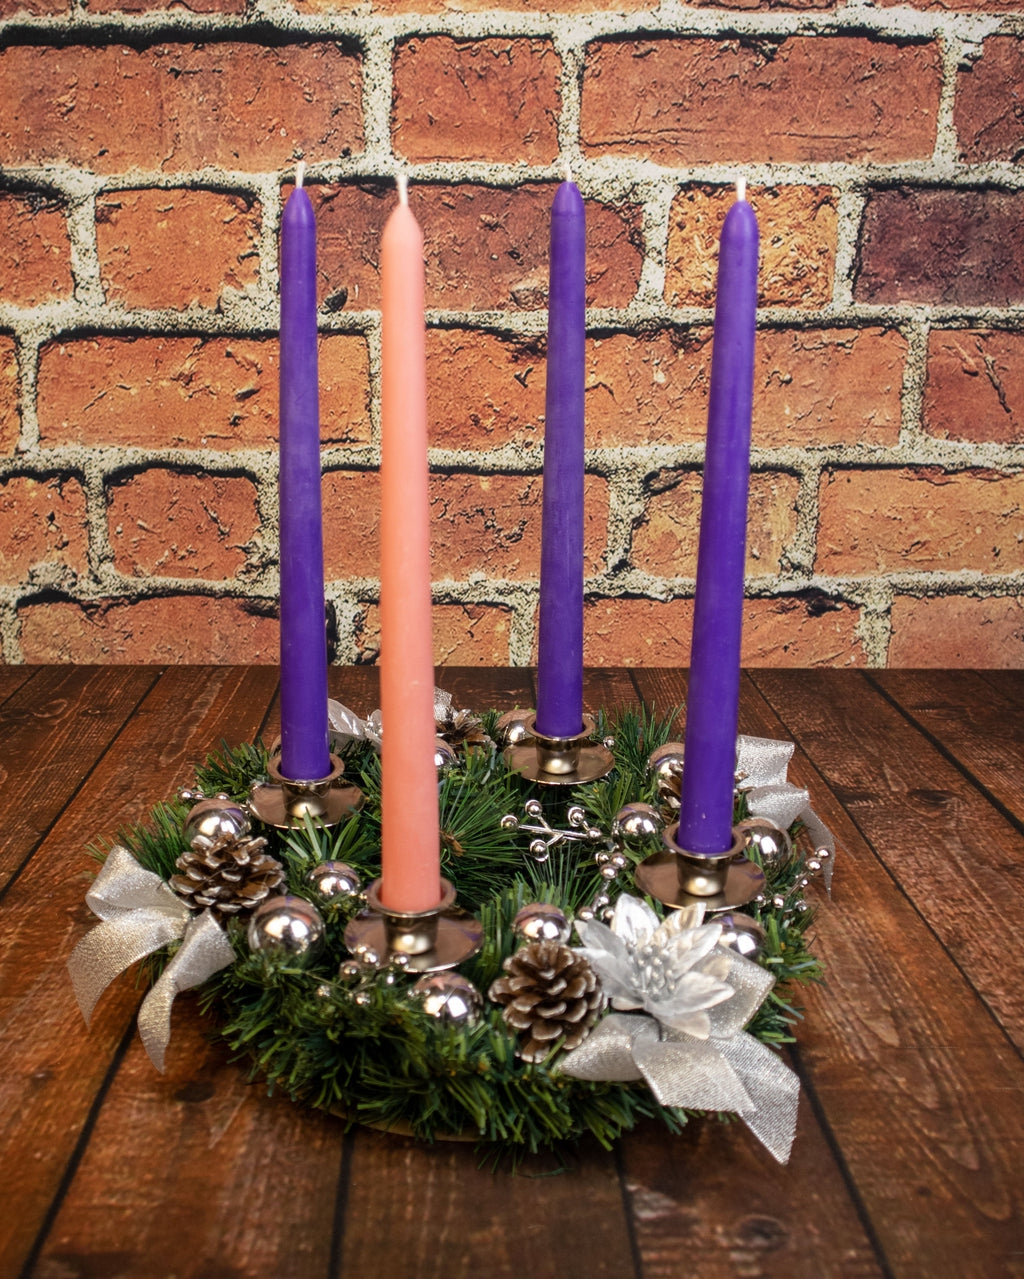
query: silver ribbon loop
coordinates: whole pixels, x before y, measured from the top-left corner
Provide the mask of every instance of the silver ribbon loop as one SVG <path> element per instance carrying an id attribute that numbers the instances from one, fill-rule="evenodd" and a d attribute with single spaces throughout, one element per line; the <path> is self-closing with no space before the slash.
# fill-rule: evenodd
<path id="1" fill-rule="evenodd" d="M 85 899 L 101 922 L 78 942 L 67 963 L 75 995 L 87 1025 L 98 1000 L 107 986 L 133 963 L 177 940 L 183 942 L 142 1004 L 139 1015 L 140 1032 L 148 1055 L 161 1072 L 170 1035 L 170 1011 L 176 993 L 198 985 L 234 961 L 234 951 L 225 933 L 209 910 L 196 917 L 158 875 L 143 868 L 128 850 L 118 845 L 112 849 Z"/>
<path id="2" fill-rule="evenodd" d="M 788 767 L 795 749 L 794 743 L 739 735 L 737 741 L 737 773 L 742 777 L 738 787 L 746 793 L 750 815 L 765 817 L 787 831 L 796 819 L 802 822 L 815 849 L 828 849 L 829 857 L 823 861 L 822 874 L 826 889 L 830 894 L 835 858 L 835 841 L 830 831 L 812 809 L 808 792 L 787 781 Z"/>

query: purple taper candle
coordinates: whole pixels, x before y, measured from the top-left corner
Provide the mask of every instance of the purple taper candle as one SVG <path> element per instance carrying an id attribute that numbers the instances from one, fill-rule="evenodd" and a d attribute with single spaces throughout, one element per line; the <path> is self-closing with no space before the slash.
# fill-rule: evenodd
<path id="1" fill-rule="evenodd" d="M 725 218 L 720 244 L 709 405 L 680 812 L 677 844 L 689 852 L 720 853 L 731 847 L 738 711 L 757 295 L 758 229 L 756 218 L 740 182 L 736 200 Z"/>
<path id="2" fill-rule="evenodd" d="M 583 531 L 585 331 L 585 215 L 583 201 L 578 189 L 569 177 L 556 191 L 551 213 L 549 306 L 546 384 L 536 730 L 549 737 L 570 737 L 582 731 L 583 639 Z"/>
<path id="3" fill-rule="evenodd" d="M 316 224 L 312 205 L 302 185 L 304 166 L 300 164 L 295 188 L 286 203 L 281 225 L 280 431 L 280 564 L 281 774 L 291 780 L 317 780 L 330 773 L 327 697 L 327 665 L 321 496 L 316 283 Z"/>

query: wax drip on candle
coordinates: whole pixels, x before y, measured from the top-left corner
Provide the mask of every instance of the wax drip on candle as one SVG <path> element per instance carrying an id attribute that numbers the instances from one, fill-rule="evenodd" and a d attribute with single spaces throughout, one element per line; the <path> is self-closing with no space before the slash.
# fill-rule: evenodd
<path id="1" fill-rule="evenodd" d="M 304 160 L 299 160 L 296 166 L 295 186 L 301 189 L 304 185 L 304 181 L 306 168 L 306 164 Z"/>

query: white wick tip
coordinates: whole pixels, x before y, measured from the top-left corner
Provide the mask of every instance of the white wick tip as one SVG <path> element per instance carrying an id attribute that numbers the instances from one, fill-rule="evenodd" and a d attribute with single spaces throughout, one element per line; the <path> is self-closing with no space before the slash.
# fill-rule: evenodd
<path id="1" fill-rule="evenodd" d="M 306 169 L 306 164 L 304 160 L 300 160 L 297 164 L 296 169 L 296 186 L 299 188 L 303 188 Z"/>
<path id="2" fill-rule="evenodd" d="M 571 183 L 573 180 L 572 172 L 570 164 L 567 161 L 564 167 L 564 180 Z"/>
<path id="3" fill-rule="evenodd" d="M 408 205 L 408 179 L 407 175 L 403 173 L 399 173 L 396 178 L 399 200 L 402 205 Z"/>
<path id="4" fill-rule="evenodd" d="M 746 201 L 746 180 L 744 176 L 737 179 L 736 186 L 736 199 L 739 201 Z"/>

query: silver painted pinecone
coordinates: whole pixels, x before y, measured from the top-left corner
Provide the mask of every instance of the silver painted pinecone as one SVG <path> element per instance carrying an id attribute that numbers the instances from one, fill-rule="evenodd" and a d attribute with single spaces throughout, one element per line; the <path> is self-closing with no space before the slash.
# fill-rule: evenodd
<path id="1" fill-rule="evenodd" d="M 448 706 L 442 714 L 436 714 L 436 734 L 455 749 L 489 745 L 490 740 L 484 732 L 481 719 L 468 710 L 457 710 Z"/>
<path id="2" fill-rule="evenodd" d="M 518 1036 L 518 1055 L 526 1062 L 541 1062 L 548 1056 L 557 1041 L 564 1036 L 564 1048 L 576 1048 L 590 1031 L 603 1005 L 603 997 L 596 975 L 587 961 L 569 947 L 552 940 L 540 940 L 524 946 L 503 962 L 505 976 L 495 979 L 489 990 L 490 999 L 503 1007 L 503 1020 Z"/>
<path id="3" fill-rule="evenodd" d="M 196 909 L 209 908 L 221 919 L 251 911 L 269 896 L 276 894 L 285 882 L 285 873 L 281 863 L 263 851 L 267 842 L 265 838 L 246 836 L 238 838 L 226 835 L 214 839 L 197 834 L 188 850 L 179 856 L 175 865 L 180 873 L 171 876 L 169 883 L 174 891 Z"/>

